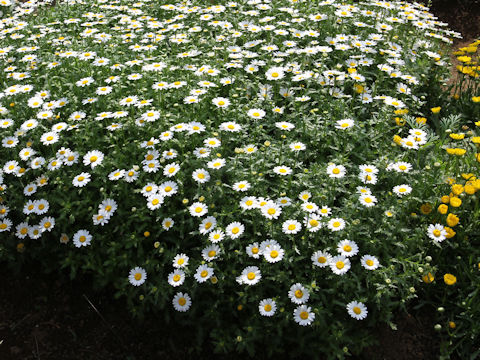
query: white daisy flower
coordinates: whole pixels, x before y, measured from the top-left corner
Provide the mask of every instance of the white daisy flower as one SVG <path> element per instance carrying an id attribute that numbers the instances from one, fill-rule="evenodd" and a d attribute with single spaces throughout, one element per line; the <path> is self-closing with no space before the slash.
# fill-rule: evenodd
<path id="1" fill-rule="evenodd" d="M 375 196 L 368 194 L 362 194 L 359 198 L 359 200 L 360 204 L 366 207 L 372 207 L 376 205 L 377 199 Z"/>
<path id="2" fill-rule="evenodd" d="M 191 215 L 192 216 L 196 217 L 200 217 L 208 213 L 208 206 L 205 204 L 201 202 L 196 202 L 189 206 L 189 211 Z"/>
<path id="3" fill-rule="evenodd" d="M 173 267 L 178 268 L 183 268 L 187 266 L 189 261 L 189 257 L 186 255 L 182 253 L 176 255 L 173 260 Z"/>
<path id="4" fill-rule="evenodd" d="M 394 187 L 392 191 L 398 196 L 403 196 L 407 195 L 411 193 L 412 189 L 409 185 L 403 184 L 402 185 L 398 185 Z"/>
<path id="5" fill-rule="evenodd" d="M 368 270 L 374 270 L 378 268 L 380 266 L 379 261 L 375 256 L 370 255 L 366 254 L 367 255 L 363 255 L 361 259 L 361 266 Z"/>
<path id="6" fill-rule="evenodd" d="M 92 169 L 101 164 L 104 158 L 104 154 L 98 150 L 94 150 L 92 151 L 87 152 L 83 158 L 83 164 L 86 166 L 90 165 Z"/>
<path id="7" fill-rule="evenodd" d="M 244 192 L 250 189 L 251 186 L 249 182 L 245 180 L 239 182 L 237 182 L 232 185 L 232 189 L 238 192 Z"/>
<path id="8" fill-rule="evenodd" d="M 203 264 L 205 265 L 200 265 L 196 270 L 194 277 L 197 281 L 197 282 L 202 283 L 206 281 L 212 276 L 213 276 L 213 269 L 208 266 L 209 265 Z"/>
<path id="9" fill-rule="evenodd" d="M 83 172 L 75 177 L 72 181 L 72 184 L 76 187 L 82 187 L 84 186 L 91 181 L 91 175 L 88 173 Z"/>
<path id="10" fill-rule="evenodd" d="M 333 231 L 339 231 L 345 228 L 345 221 L 341 218 L 333 218 L 331 219 L 330 219 L 327 225 L 330 230 Z"/>
<path id="11" fill-rule="evenodd" d="M 344 119 L 336 122 L 336 124 L 335 128 L 343 130 L 345 130 L 354 126 L 354 120 L 350 119 Z"/>
<path id="12" fill-rule="evenodd" d="M 329 266 L 331 261 L 332 257 L 328 252 L 319 250 L 312 254 L 311 259 L 314 265 L 319 267 L 322 268 Z"/>
<path id="13" fill-rule="evenodd" d="M 244 225 L 239 222 L 232 222 L 227 226 L 225 230 L 227 235 L 232 239 L 235 239 L 241 236 L 243 233 L 245 229 Z"/>
<path id="14" fill-rule="evenodd" d="M 431 238 L 434 242 L 439 243 L 446 239 L 446 237 L 448 234 L 443 225 L 439 224 L 430 224 L 427 230 L 427 234 L 429 238 Z"/>
<path id="15" fill-rule="evenodd" d="M 225 236 L 225 234 L 222 230 L 216 229 L 218 230 L 213 230 L 209 235 L 209 240 L 213 243 L 217 243 L 223 240 Z"/>
<path id="16" fill-rule="evenodd" d="M 367 317 L 368 312 L 367 308 L 363 303 L 355 301 L 351 301 L 353 302 L 348 303 L 346 307 L 347 310 L 349 315 L 355 319 L 360 320 L 362 320 Z"/>
<path id="17" fill-rule="evenodd" d="M 217 222 L 216 218 L 212 216 L 209 216 L 202 220 L 202 221 L 200 225 L 199 226 L 199 231 L 201 235 L 209 233 L 215 229 Z"/>
<path id="18" fill-rule="evenodd" d="M 146 280 L 147 278 L 147 274 L 145 270 L 141 267 L 136 267 L 132 269 L 131 269 L 129 273 L 128 279 L 131 284 L 135 286 L 139 286 L 143 284 Z"/>
<path id="19" fill-rule="evenodd" d="M 339 256 L 332 257 L 329 264 L 330 267 L 333 272 L 338 275 L 342 275 L 344 274 L 350 269 L 351 265 L 350 260 L 346 257 L 342 255 L 337 255 Z"/>
<path id="20" fill-rule="evenodd" d="M 262 119 L 265 115 L 266 114 L 264 110 L 260 109 L 252 108 L 254 109 L 249 109 L 247 113 L 248 116 L 254 119 Z"/>
<path id="21" fill-rule="evenodd" d="M 73 244 L 77 247 L 87 246 L 90 245 L 92 239 L 92 235 L 90 234 L 88 230 L 83 229 L 76 232 L 73 237 Z"/>
<path id="22" fill-rule="evenodd" d="M 262 253 L 257 242 L 250 244 L 246 247 L 246 251 L 247 255 L 251 257 L 257 259 L 261 257 L 259 256 L 263 254 Z"/>
<path id="23" fill-rule="evenodd" d="M 290 167 L 286 166 L 275 166 L 273 170 L 276 174 L 284 176 L 288 175 L 292 173 L 292 169 Z"/>
<path id="24" fill-rule="evenodd" d="M 276 219 L 281 215 L 282 211 L 281 207 L 274 202 L 273 201 L 269 201 L 261 208 L 261 212 L 263 216 L 271 220 Z"/>
<path id="25" fill-rule="evenodd" d="M 163 175 L 167 176 L 168 177 L 172 177 L 176 175 L 180 169 L 180 165 L 176 163 L 170 163 L 172 164 L 167 164 L 164 168 Z"/>
<path id="26" fill-rule="evenodd" d="M 353 241 L 345 239 L 337 244 L 337 252 L 346 257 L 351 257 L 357 254 L 359 250 L 358 245 Z"/>
<path id="27" fill-rule="evenodd" d="M 262 277 L 260 270 L 257 266 L 249 266 L 245 268 L 244 269 L 240 276 L 241 284 L 252 285 L 254 285 L 258 283 Z M 237 281 L 239 280 L 238 278 Z"/>
<path id="28" fill-rule="evenodd" d="M 301 305 L 295 309 L 293 314 L 295 322 L 302 326 L 306 326 L 311 325 L 315 318 L 315 313 L 311 311 L 311 307 L 309 307 L 305 305 Z"/>
<path id="29" fill-rule="evenodd" d="M 285 252 L 280 246 L 276 245 L 272 245 L 268 247 L 263 251 L 263 255 L 266 260 L 270 263 L 274 263 L 278 262 L 282 260 Z"/>
<path id="30" fill-rule="evenodd" d="M 174 223 L 175 223 L 173 219 L 169 217 L 168 217 L 162 220 L 162 228 L 167 231 L 168 231 L 173 227 Z"/>
<path id="31" fill-rule="evenodd" d="M 331 164 L 327 167 L 326 171 L 330 178 L 342 178 L 345 176 L 346 172 L 346 171 L 345 167 L 341 165 Z"/>
<path id="32" fill-rule="evenodd" d="M 274 315 L 276 311 L 277 308 L 276 303 L 273 299 L 269 298 L 260 301 L 259 306 L 259 311 L 262 316 L 266 316 L 269 317 Z"/>
<path id="33" fill-rule="evenodd" d="M 151 210 L 155 210 L 161 207 L 164 201 L 164 196 L 160 194 L 151 194 L 147 199 L 147 207 Z"/>
<path id="34" fill-rule="evenodd" d="M 183 284 L 185 280 L 185 272 L 181 270 L 177 269 L 168 275 L 168 282 L 171 286 L 175 287 L 179 286 Z"/>
<path id="35" fill-rule="evenodd" d="M 307 289 L 300 283 L 296 283 L 291 286 L 289 290 L 288 295 L 291 301 L 296 304 L 303 304 L 307 302 L 309 298 L 310 295 L 308 289 Z"/>
<path id="36" fill-rule="evenodd" d="M 186 293 L 178 292 L 174 297 L 172 301 L 175 310 L 180 312 L 184 312 L 188 311 L 192 304 L 190 296 Z"/>
<path id="37" fill-rule="evenodd" d="M 203 249 L 202 252 L 202 257 L 203 257 L 205 261 L 209 262 L 217 258 L 220 254 L 221 249 L 220 248 L 219 246 L 214 244 L 215 245 L 210 245 Z"/>
<path id="38" fill-rule="evenodd" d="M 286 220 L 282 225 L 282 231 L 286 234 L 295 234 L 301 231 L 302 227 L 301 223 L 296 220 Z"/>

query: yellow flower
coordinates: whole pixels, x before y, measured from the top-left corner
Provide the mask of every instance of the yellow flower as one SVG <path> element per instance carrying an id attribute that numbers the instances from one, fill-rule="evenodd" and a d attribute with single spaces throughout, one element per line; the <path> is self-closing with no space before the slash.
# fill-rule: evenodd
<path id="1" fill-rule="evenodd" d="M 474 103 L 476 103 L 480 102 L 480 96 L 475 96 L 471 98 Z"/>
<path id="2" fill-rule="evenodd" d="M 441 108 L 440 106 L 436 107 L 431 108 L 432 113 L 436 114 L 440 112 Z"/>
<path id="3" fill-rule="evenodd" d="M 480 161 L 480 153 L 476 153 L 478 154 L 475 154 L 476 159 L 479 163 Z"/>
<path id="4" fill-rule="evenodd" d="M 455 284 L 457 280 L 455 276 L 452 274 L 446 273 L 444 276 L 444 280 L 445 284 L 449 285 L 453 285 Z"/>
<path id="5" fill-rule="evenodd" d="M 453 184 L 451 188 L 452 192 L 456 195 L 460 195 L 464 191 L 464 187 L 460 184 Z"/>
<path id="6" fill-rule="evenodd" d="M 446 220 L 448 225 L 448 226 L 452 227 L 456 226 L 459 222 L 459 219 L 457 215 L 451 213 L 449 214 L 448 215 Z"/>
<path id="7" fill-rule="evenodd" d="M 464 139 L 465 135 L 465 134 L 462 133 L 462 134 L 451 133 L 449 136 L 451 136 L 449 137 L 455 140 L 460 140 Z"/>
<path id="8" fill-rule="evenodd" d="M 395 117 L 395 121 L 398 126 L 404 126 L 405 124 L 405 120 L 403 118 L 399 117 Z"/>
<path id="9" fill-rule="evenodd" d="M 403 140 L 400 136 L 396 135 L 394 135 L 393 140 L 397 145 L 401 145 L 403 141 Z"/>
<path id="10" fill-rule="evenodd" d="M 480 190 L 480 179 L 477 179 L 471 182 L 471 183 L 473 187 L 477 190 Z"/>
<path id="11" fill-rule="evenodd" d="M 478 121 L 476 122 L 475 123 L 476 126 L 480 126 L 480 121 Z"/>
<path id="12" fill-rule="evenodd" d="M 409 110 L 407 109 L 398 109 L 393 112 L 397 115 L 403 115 L 408 114 Z"/>
<path id="13" fill-rule="evenodd" d="M 443 203 L 448 204 L 450 200 L 450 197 L 447 195 L 445 195 L 441 197 L 442 204 Z"/>
<path id="14" fill-rule="evenodd" d="M 476 144 L 480 144 L 480 136 L 475 136 L 477 137 L 473 137 L 472 136 L 471 141 Z"/>
<path id="15" fill-rule="evenodd" d="M 444 228 L 447 232 L 446 238 L 451 238 L 455 236 L 456 234 L 456 233 L 452 228 L 448 227 L 444 227 Z"/>
<path id="16" fill-rule="evenodd" d="M 423 276 L 422 279 L 426 284 L 430 283 L 434 281 L 434 276 L 429 271 L 429 273 Z"/>
<path id="17" fill-rule="evenodd" d="M 455 153 L 455 149 L 451 148 L 446 148 L 446 152 L 451 155 L 454 155 Z"/>
<path id="18" fill-rule="evenodd" d="M 416 120 L 417 123 L 420 124 L 426 124 L 427 120 L 425 117 L 417 117 Z"/>
<path id="19" fill-rule="evenodd" d="M 451 321 L 449 322 L 449 326 L 451 329 L 455 329 L 456 327 L 456 326 L 455 322 Z"/>
<path id="20" fill-rule="evenodd" d="M 456 58 L 461 62 L 467 63 L 471 61 L 471 57 L 467 56 L 460 56 Z"/>
<path id="21" fill-rule="evenodd" d="M 438 209 L 437 209 L 439 213 L 443 214 L 443 215 L 447 213 L 448 211 L 448 206 L 444 204 L 440 204 L 442 205 L 439 205 Z"/>
<path id="22" fill-rule="evenodd" d="M 473 195 L 478 190 L 471 184 L 473 183 L 467 183 L 464 188 L 465 189 L 465 193 L 467 193 L 469 195 Z"/>
<path id="23" fill-rule="evenodd" d="M 425 215 L 429 214 L 432 210 L 432 205 L 428 203 L 424 203 L 426 204 L 423 204 L 420 208 L 421 213 Z"/>

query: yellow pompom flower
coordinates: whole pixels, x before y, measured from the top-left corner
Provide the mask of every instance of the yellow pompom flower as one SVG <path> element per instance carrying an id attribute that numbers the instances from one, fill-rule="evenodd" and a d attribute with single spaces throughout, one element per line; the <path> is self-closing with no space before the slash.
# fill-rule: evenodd
<path id="1" fill-rule="evenodd" d="M 456 233 L 452 228 L 448 227 L 445 227 L 443 228 L 447 231 L 447 235 L 444 236 L 448 239 L 453 237 L 457 234 Z"/>
<path id="2" fill-rule="evenodd" d="M 471 61 L 471 57 L 467 56 L 458 56 L 457 59 L 461 62 L 467 63 Z"/>
<path id="3" fill-rule="evenodd" d="M 443 203 L 448 204 L 450 201 L 450 197 L 447 195 L 445 195 L 441 197 L 442 204 Z"/>
<path id="4" fill-rule="evenodd" d="M 446 220 L 449 227 L 453 227 L 457 225 L 459 222 L 459 217 L 457 215 L 451 213 L 449 213 Z"/>
<path id="5" fill-rule="evenodd" d="M 469 195 L 473 195 L 478 190 L 471 184 L 473 183 L 467 183 L 464 188 L 466 194 L 467 193 Z"/>
<path id="6" fill-rule="evenodd" d="M 426 204 L 421 205 L 420 209 L 421 213 L 425 215 L 429 214 L 432 210 L 432 205 L 428 203 L 424 203 Z"/>
<path id="7" fill-rule="evenodd" d="M 480 102 L 480 96 L 475 96 L 470 99 L 475 103 L 476 103 Z"/>
<path id="8" fill-rule="evenodd" d="M 439 206 L 437 210 L 438 212 L 444 215 L 448 212 L 448 206 L 444 204 L 443 204 L 439 205 Z"/>
<path id="9" fill-rule="evenodd" d="M 476 137 L 472 137 L 471 140 L 472 142 L 476 144 L 480 144 L 480 136 L 474 136 Z"/>
<path id="10" fill-rule="evenodd" d="M 429 273 L 423 276 L 422 279 L 424 282 L 428 284 L 428 283 L 432 283 L 434 281 L 434 277 L 432 273 L 429 272 Z"/>
<path id="11" fill-rule="evenodd" d="M 417 123 L 420 124 L 426 124 L 427 120 L 425 117 L 417 117 L 416 120 Z"/>
<path id="12" fill-rule="evenodd" d="M 452 133 L 448 136 L 451 136 L 449 137 L 455 140 L 460 140 L 464 139 L 465 135 L 466 134 L 460 133 L 462 134 Z"/>
<path id="13" fill-rule="evenodd" d="M 447 273 L 444 276 L 444 280 L 445 284 L 450 285 L 454 285 L 457 281 L 456 277 L 453 274 Z"/>
<path id="14" fill-rule="evenodd" d="M 454 185 L 453 184 L 451 188 L 452 192 L 456 195 L 459 195 L 464 192 L 464 187 L 460 184 L 455 184 Z"/>
<path id="15" fill-rule="evenodd" d="M 433 114 L 436 114 L 440 112 L 441 108 L 440 106 L 436 107 L 431 108 L 431 110 Z"/>
<path id="16" fill-rule="evenodd" d="M 401 145 L 403 141 L 403 140 L 400 136 L 396 135 L 394 135 L 393 140 L 397 145 Z"/>

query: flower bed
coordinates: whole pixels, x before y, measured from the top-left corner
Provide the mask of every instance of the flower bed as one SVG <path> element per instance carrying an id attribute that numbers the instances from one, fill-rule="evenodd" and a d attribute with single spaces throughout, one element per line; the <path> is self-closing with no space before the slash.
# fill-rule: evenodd
<path id="1" fill-rule="evenodd" d="M 434 203 L 449 166 L 433 166 L 445 138 L 445 130 L 460 122 L 454 115 L 441 120 L 429 102 L 448 75 L 444 50 L 456 33 L 449 31 L 420 5 L 394 2 L 367 2 L 341 5 L 329 0 L 315 4 L 299 1 L 242 1 L 213 5 L 143 2 L 72 1 L 34 10 L 29 2 L 8 7 L 15 16 L 3 20 L 1 56 L 3 66 L 0 131 L 2 138 L 0 229 L 2 236 L 0 258 L 16 264 L 31 258 L 42 259 L 47 271 L 92 272 L 99 286 L 114 286 L 116 297 L 125 297 L 134 315 L 161 310 L 166 323 L 173 320 L 198 328 L 198 341 L 210 335 L 217 351 L 253 352 L 263 345 L 269 354 L 290 347 L 292 352 L 341 357 L 372 342 L 367 326 L 392 319 L 392 314 L 416 297 L 422 274 L 434 272 L 428 253 L 450 233 L 435 221 L 418 227 L 417 219 L 409 215 L 425 203 Z"/>

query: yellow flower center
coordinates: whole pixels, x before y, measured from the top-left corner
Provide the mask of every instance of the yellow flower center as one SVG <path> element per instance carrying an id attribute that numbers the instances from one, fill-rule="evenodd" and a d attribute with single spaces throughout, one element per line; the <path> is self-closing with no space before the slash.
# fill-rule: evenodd
<path id="1" fill-rule="evenodd" d="M 309 314 L 307 313 L 309 312 L 304 311 L 300 313 L 300 318 L 304 320 L 308 319 Z"/>
<path id="2" fill-rule="evenodd" d="M 85 177 L 81 176 L 80 177 L 79 176 L 77 180 L 80 181 L 80 182 L 85 180 Z"/>
<path id="3" fill-rule="evenodd" d="M 374 261 L 370 259 L 366 260 L 366 265 L 371 267 L 372 266 L 374 265 Z"/>
<path id="4" fill-rule="evenodd" d="M 79 241 L 82 243 L 86 241 L 86 237 L 82 235 L 82 236 L 79 237 Z"/>
<path id="5" fill-rule="evenodd" d="M 344 245 L 343 248 L 344 251 L 348 252 L 352 251 L 352 247 L 349 245 Z"/>
<path id="6" fill-rule="evenodd" d="M 278 257 L 279 253 L 277 252 L 279 251 L 273 250 L 270 252 L 270 256 L 273 258 L 274 258 Z"/>
<path id="7" fill-rule="evenodd" d="M 210 257 L 214 257 L 216 255 L 216 251 L 214 250 L 212 250 L 208 252 L 208 256 Z"/>
<path id="8" fill-rule="evenodd" d="M 354 313 L 358 315 L 361 313 L 361 309 L 358 307 L 354 307 L 353 310 Z"/>
<path id="9" fill-rule="evenodd" d="M 332 171 L 333 174 L 339 174 L 340 172 L 341 171 L 337 168 L 334 168 Z"/>
<path id="10" fill-rule="evenodd" d="M 291 224 L 287 227 L 289 228 L 287 229 L 291 231 L 296 229 L 296 225 L 295 224 Z"/>
<path id="11" fill-rule="evenodd" d="M 181 277 L 179 274 L 175 274 L 173 277 L 173 281 L 177 282 L 180 281 Z"/>
<path id="12" fill-rule="evenodd" d="M 295 295 L 296 298 L 301 298 L 303 297 L 303 293 L 302 290 L 298 289 L 299 290 L 296 290 L 294 295 Z"/>
<path id="13" fill-rule="evenodd" d="M 185 258 L 181 258 L 177 260 L 177 264 L 179 265 L 183 265 L 185 260 L 183 259 Z"/>
<path id="14" fill-rule="evenodd" d="M 203 279 L 204 278 L 208 275 L 208 271 L 207 270 L 203 270 L 200 275 Z"/>
<path id="15" fill-rule="evenodd" d="M 159 199 L 153 199 L 152 202 L 153 205 L 155 205 L 159 204 Z"/>
<path id="16" fill-rule="evenodd" d="M 337 269 L 343 269 L 345 265 L 343 261 L 337 261 L 336 264 Z"/>
<path id="17" fill-rule="evenodd" d="M 7 224 L 3 223 L 0 224 L 0 229 L 4 230 L 5 229 L 7 228 Z"/>
<path id="18" fill-rule="evenodd" d="M 182 297 L 178 299 L 178 303 L 180 306 L 184 306 L 186 303 L 186 299 L 183 297 Z"/>
<path id="19" fill-rule="evenodd" d="M 167 192 L 173 191 L 172 190 L 173 188 L 169 186 L 165 187 L 164 191 Z"/>
<path id="20" fill-rule="evenodd" d="M 233 235 L 234 234 L 237 234 L 240 230 L 238 227 L 234 227 L 232 230 Z"/>
<path id="21" fill-rule="evenodd" d="M 254 272 L 250 272 L 247 274 L 247 278 L 250 280 L 256 279 L 255 278 L 255 274 Z"/>
<path id="22" fill-rule="evenodd" d="M 264 309 L 266 312 L 270 312 L 272 310 L 272 306 L 270 304 L 266 304 L 264 307 Z"/>
<path id="23" fill-rule="evenodd" d="M 325 258 L 327 257 L 322 256 L 318 257 L 318 259 L 317 259 L 319 263 L 323 264 L 326 263 L 327 259 Z"/>
<path id="24" fill-rule="evenodd" d="M 175 172 L 175 168 L 173 167 L 172 167 L 167 171 L 171 174 Z"/>
<path id="25" fill-rule="evenodd" d="M 136 273 L 134 276 L 135 280 L 139 281 L 142 277 L 142 274 L 140 273 Z"/>
<path id="26" fill-rule="evenodd" d="M 197 213 L 201 213 L 203 211 L 203 207 L 198 206 L 198 207 L 195 208 L 195 212 Z"/>
<path id="27" fill-rule="evenodd" d="M 441 231 L 437 229 L 436 228 L 433 232 L 433 234 L 435 237 L 439 237 L 441 235 Z"/>
<path id="28" fill-rule="evenodd" d="M 267 213 L 270 215 L 272 215 L 276 213 L 276 210 L 273 208 L 269 208 L 271 209 L 268 209 Z"/>
<path id="29" fill-rule="evenodd" d="M 52 141 L 54 137 L 53 136 L 49 136 L 45 139 L 48 141 Z"/>
<path id="30" fill-rule="evenodd" d="M 152 186 L 147 186 L 146 189 L 147 192 L 153 191 L 151 190 L 153 189 Z"/>
<path id="31" fill-rule="evenodd" d="M 333 227 L 338 228 L 336 227 L 340 227 L 341 223 L 337 221 L 336 220 L 333 224 Z"/>

